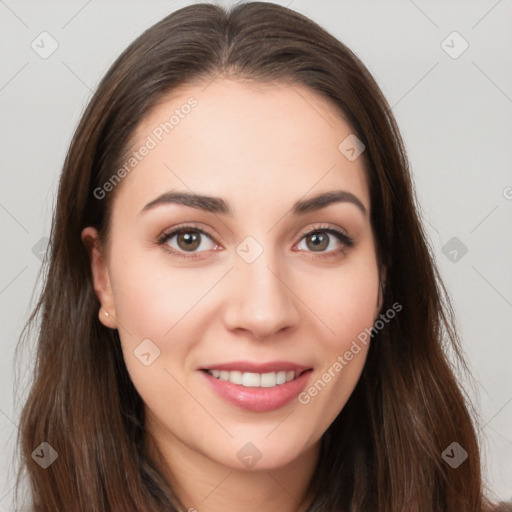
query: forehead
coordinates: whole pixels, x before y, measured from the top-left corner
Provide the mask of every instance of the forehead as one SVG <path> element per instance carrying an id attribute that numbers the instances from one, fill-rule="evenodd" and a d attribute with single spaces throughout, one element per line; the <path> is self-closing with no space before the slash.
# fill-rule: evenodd
<path id="1" fill-rule="evenodd" d="M 149 201 L 161 193 L 172 189 L 187 190 L 209 195 L 223 195 L 234 205 L 235 214 L 238 206 L 258 202 L 262 207 L 275 202 L 293 202 L 302 196 L 336 188 L 343 188 L 357 195 L 369 210 L 369 197 L 362 157 L 350 162 L 338 148 L 341 142 L 352 133 L 351 127 L 332 103 L 305 86 L 294 84 L 260 84 L 223 79 L 199 85 L 184 86 L 172 92 L 147 114 L 136 130 L 132 149 L 139 153 L 136 163 L 122 183 L 119 192 L 119 200 L 139 210 Z"/>

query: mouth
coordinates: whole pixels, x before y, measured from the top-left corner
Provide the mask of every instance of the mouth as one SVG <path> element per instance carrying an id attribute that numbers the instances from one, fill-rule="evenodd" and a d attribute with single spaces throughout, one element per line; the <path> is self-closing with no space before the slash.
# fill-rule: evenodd
<path id="1" fill-rule="evenodd" d="M 219 396 L 236 407 L 255 412 L 265 412 L 274 410 L 285 406 L 298 396 L 305 386 L 313 369 L 309 367 L 292 363 L 282 362 L 266 363 L 262 364 L 247 362 L 232 362 L 234 363 L 215 364 L 210 367 L 200 369 L 211 389 Z"/>

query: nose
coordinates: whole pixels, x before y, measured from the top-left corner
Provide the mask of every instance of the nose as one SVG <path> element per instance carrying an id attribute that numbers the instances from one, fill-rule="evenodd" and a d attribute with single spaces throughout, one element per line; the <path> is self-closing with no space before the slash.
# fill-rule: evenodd
<path id="1" fill-rule="evenodd" d="M 235 267 L 231 273 L 229 297 L 224 314 L 224 322 L 227 329 L 231 331 L 248 331 L 253 338 L 260 340 L 268 339 L 285 329 L 290 329 L 296 326 L 300 318 L 297 306 L 298 298 L 294 292 L 292 283 L 287 282 L 284 273 L 279 271 L 276 260 L 267 255 L 269 252 L 265 251 L 255 262 L 248 263 L 237 256 Z"/>

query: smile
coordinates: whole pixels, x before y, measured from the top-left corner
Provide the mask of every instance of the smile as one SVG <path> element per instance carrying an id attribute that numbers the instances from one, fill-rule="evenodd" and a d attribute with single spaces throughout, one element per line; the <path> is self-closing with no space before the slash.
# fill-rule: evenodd
<path id="1" fill-rule="evenodd" d="M 313 370 L 309 367 L 290 363 L 277 362 L 260 364 L 247 362 L 232 362 L 234 363 L 215 364 L 208 368 L 201 368 L 201 373 L 206 379 L 207 383 L 217 396 L 232 405 L 253 412 L 266 412 L 278 409 L 288 404 L 302 392 Z"/>
<path id="2" fill-rule="evenodd" d="M 224 381 L 228 381 L 234 384 L 241 385 L 247 387 L 258 387 L 269 388 L 284 384 L 291 381 L 295 380 L 298 372 L 292 371 L 284 371 L 264 373 L 257 373 L 236 371 L 214 370 L 207 370 L 208 373 L 215 378 Z"/>

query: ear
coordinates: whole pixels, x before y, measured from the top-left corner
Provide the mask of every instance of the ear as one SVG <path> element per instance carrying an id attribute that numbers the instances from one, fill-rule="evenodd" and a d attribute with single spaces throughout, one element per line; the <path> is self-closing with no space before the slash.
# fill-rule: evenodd
<path id="1" fill-rule="evenodd" d="M 113 329 L 117 328 L 116 314 L 113 296 L 108 269 L 103 252 L 100 246 L 98 233 L 96 229 L 92 227 L 87 227 L 82 230 L 81 237 L 83 242 L 88 252 L 91 265 L 91 269 L 93 281 L 93 287 L 102 307 L 100 308 L 98 313 L 100 322 L 107 327 Z"/>

